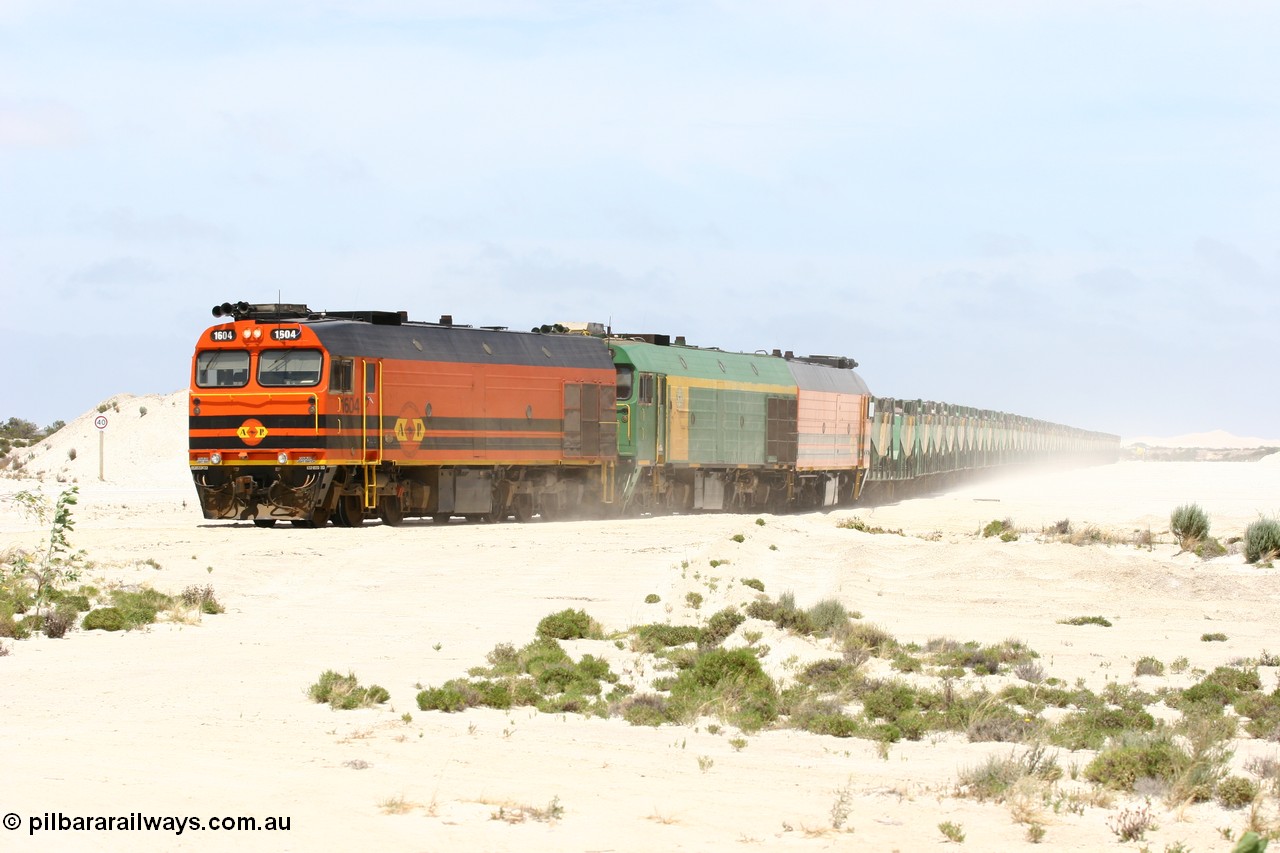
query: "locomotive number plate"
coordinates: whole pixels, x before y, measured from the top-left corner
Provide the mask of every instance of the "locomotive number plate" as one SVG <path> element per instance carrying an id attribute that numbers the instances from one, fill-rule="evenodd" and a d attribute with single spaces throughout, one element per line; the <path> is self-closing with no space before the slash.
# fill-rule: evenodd
<path id="1" fill-rule="evenodd" d="M 288 341 L 300 339 L 301 335 L 300 328 L 276 328 L 271 331 L 271 339 L 278 341 Z"/>
<path id="2" fill-rule="evenodd" d="M 219 342 L 227 342 L 236 340 L 236 334 L 234 329 L 216 329 L 210 331 L 210 337 L 212 341 Z"/>

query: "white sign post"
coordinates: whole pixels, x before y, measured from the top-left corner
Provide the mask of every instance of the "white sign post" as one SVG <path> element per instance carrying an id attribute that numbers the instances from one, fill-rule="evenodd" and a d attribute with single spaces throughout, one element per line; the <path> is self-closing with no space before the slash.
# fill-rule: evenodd
<path id="1" fill-rule="evenodd" d="M 94 423 L 99 432 L 99 480 L 104 481 L 104 438 L 106 429 L 108 425 L 108 420 L 106 416 L 100 414 L 95 418 Z"/>

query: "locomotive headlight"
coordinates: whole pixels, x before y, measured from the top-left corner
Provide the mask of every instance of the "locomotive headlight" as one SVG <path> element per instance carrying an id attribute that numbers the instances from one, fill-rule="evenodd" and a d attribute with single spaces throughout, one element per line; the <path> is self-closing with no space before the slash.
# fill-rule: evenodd
<path id="1" fill-rule="evenodd" d="M 213 452 L 210 457 L 210 463 L 217 465 L 222 463 L 222 455 L 217 452 Z"/>
<path id="2" fill-rule="evenodd" d="M 253 328 L 253 337 L 255 341 L 261 339 L 262 335 L 261 329 L 257 328 Z"/>
<path id="3" fill-rule="evenodd" d="M 246 341 L 250 338 L 251 332 L 247 327 L 243 331 L 243 336 Z"/>
<path id="4" fill-rule="evenodd" d="M 277 456 L 278 463 L 282 465 L 288 463 L 289 459 L 288 454 L 282 451 Z"/>

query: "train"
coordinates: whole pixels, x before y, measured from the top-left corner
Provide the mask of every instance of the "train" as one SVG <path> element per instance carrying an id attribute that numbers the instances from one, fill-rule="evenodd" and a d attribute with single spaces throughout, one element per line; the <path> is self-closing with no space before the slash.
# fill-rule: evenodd
<path id="1" fill-rule="evenodd" d="M 728 352 L 657 333 L 621 334 L 594 323 L 559 323 L 527 331 L 457 324 L 447 314 L 435 322 L 411 321 L 404 311 L 313 311 L 303 304 L 251 304 L 244 301 L 213 306 L 216 323 L 201 335 L 192 358 L 189 403 L 189 465 L 204 517 L 272 526 L 285 521 L 296 527 L 358 526 L 374 518 L 393 526 L 410 519 L 496 521 L 708 511 L 777 512 L 850 506 L 871 496 L 889 498 L 984 471 L 1024 463 L 1091 464 L 1116 460 L 1120 437 L 1007 414 L 949 404 L 873 396 L 849 356 L 798 356 L 789 351 Z"/>

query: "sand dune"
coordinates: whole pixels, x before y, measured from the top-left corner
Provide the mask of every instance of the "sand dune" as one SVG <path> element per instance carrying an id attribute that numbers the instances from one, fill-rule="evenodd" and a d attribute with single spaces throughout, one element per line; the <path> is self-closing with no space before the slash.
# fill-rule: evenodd
<path id="1" fill-rule="evenodd" d="M 0 492 L 78 484 L 83 492 L 72 541 L 95 561 L 87 578 L 100 586 L 147 583 L 167 592 L 211 583 L 228 611 L 192 625 L 161 624 L 132 633 L 73 632 L 65 639 L 3 640 L 0 710 L 6 729 L 4 809 L 24 819 L 6 850 L 520 850 L 916 850 L 942 844 L 941 821 L 962 826 L 968 850 L 1045 849 L 1091 852 L 1117 844 L 1108 822 L 1143 798 L 1125 793 L 1053 811 L 1087 786 L 1068 777 L 1094 754 L 1053 749 L 1065 774 L 1039 807 L 1045 844 L 1035 849 L 1008 805 L 955 796 L 960 772 L 1016 748 L 943 732 L 889 746 L 781 728 L 742 735 L 708 716 L 691 726 L 634 727 L 621 720 L 520 710 L 423 713 L 413 702 L 419 688 L 462 676 L 499 643 L 524 644 L 547 613 L 581 607 L 612 632 L 645 622 L 697 623 L 721 608 L 748 603 L 756 593 L 739 580 L 756 577 L 771 597 L 791 590 L 802 605 L 832 596 L 907 644 L 943 637 L 994 644 L 1015 637 L 1037 651 L 1047 674 L 1095 689 L 1136 681 L 1147 691 L 1193 683 L 1192 674 L 1134 677 L 1134 663 L 1145 655 L 1206 670 L 1279 647 L 1280 571 L 1247 565 L 1238 553 L 1206 561 L 1179 552 L 1165 532 L 1172 507 L 1195 500 L 1209 512 L 1215 536 L 1237 537 L 1254 517 L 1280 512 L 1280 466 L 1260 464 L 1138 462 L 985 481 L 942 496 L 871 509 L 788 516 L 702 516 L 553 523 L 266 530 L 201 520 L 184 465 L 184 392 L 161 398 L 120 398 L 109 416 L 103 481 L 99 480 L 91 411 L 32 452 L 17 477 L 0 478 Z M 289 816 L 290 832 L 61 832 L 28 837 L 25 819 L 51 812 L 78 815 Z M 1155 796 L 1149 848 L 1230 849 L 1219 829 L 1243 830 L 1247 815 L 1212 802 L 1176 807 Z M 743 646 L 745 629 L 760 631 L 766 671 L 786 686 L 808 662 L 832 656 L 831 645 L 752 619 L 727 642 Z M 307 701 L 305 688 L 330 667 L 388 688 L 392 701 L 376 710 L 336 711 Z M 599 654 L 627 681 L 651 684 L 656 664 L 606 640 L 566 642 L 571 655 Z M 1121 544 L 1080 546 L 1036 541 L 1039 528 L 1069 518 L 1076 528 L 1095 524 Z M 35 545 L 40 530 L 0 500 L 0 548 Z M 1241 735 L 1232 743 L 1231 772 L 1243 775 L 1251 758 L 1278 756 L 1280 744 Z M 1026 533 L 1009 543 L 975 535 L 983 524 L 1006 516 Z M 999 690 L 1017 677 L 964 675 L 955 688 Z M 864 533 L 836 526 L 854 515 L 904 536 Z M 1063 625 L 1063 618 L 1097 614 L 1113 627 Z M 1277 688 L 1277 668 L 1259 667 L 1264 690 Z M 874 676 L 901 677 L 878 658 L 867 665 Z M 1158 541 L 1150 550 L 1130 543 L 1149 529 Z M 832 812 L 842 801 L 848 814 L 835 830 Z M 696 611 L 685 603 L 690 591 L 705 598 Z M 1202 642 L 1206 632 L 1226 634 L 1224 642 Z"/>

